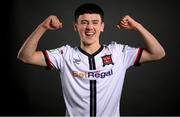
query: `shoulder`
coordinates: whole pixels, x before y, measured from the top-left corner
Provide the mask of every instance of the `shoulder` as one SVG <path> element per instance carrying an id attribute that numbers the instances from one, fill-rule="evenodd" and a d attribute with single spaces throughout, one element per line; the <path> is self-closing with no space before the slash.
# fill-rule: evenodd
<path id="1" fill-rule="evenodd" d="M 62 52 L 64 56 L 67 56 L 72 55 L 78 52 L 79 51 L 78 47 L 73 47 L 69 45 L 64 45 L 66 46 L 61 46 L 63 47 L 59 48 L 61 52 L 61 54 Z"/>
<path id="2" fill-rule="evenodd" d="M 53 55 L 58 54 L 63 55 L 73 52 L 73 50 L 77 49 L 75 48 L 74 48 L 69 45 L 65 45 L 52 49 L 47 50 L 49 54 L 55 54 Z"/>
<path id="3" fill-rule="evenodd" d="M 120 50 L 123 51 L 123 50 L 127 45 L 115 42 L 116 41 L 112 41 L 111 43 L 107 45 L 105 43 L 104 46 L 105 47 L 111 50 L 120 51 Z"/>
<path id="4" fill-rule="evenodd" d="M 110 44 L 106 45 L 103 46 L 112 52 L 119 53 L 126 53 L 136 51 L 140 48 L 130 46 L 130 45 L 118 43 L 114 41 L 113 40 Z"/>

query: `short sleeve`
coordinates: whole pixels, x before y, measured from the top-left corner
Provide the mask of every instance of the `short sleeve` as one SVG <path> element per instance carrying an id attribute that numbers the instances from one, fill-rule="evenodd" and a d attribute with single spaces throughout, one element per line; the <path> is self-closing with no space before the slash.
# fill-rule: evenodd
<path id="1" fill-rule="evenodd" d="M 130 68 L 128 67 L 135 65 L 133 66 L 138 66 L 140 65 L 139 60 L 140 60 L 143 49 L 141 48 L 134 47 L 127 45 L 123 44 L 119 44 L 115 42 L 112 42 L 111 45 L 111 49 L 112 47 L 116 54 L 114 55 L 119 58 L 117 59 L 120 60 L 122 65 L 126 68 Z"/>
<path id="2" fill-rule="evenodd" d="M 64 56 L 66 52 L 67 48 L 66 46 L 62 46 L 62 47 L 54 49 L 48 50 L 44 50 L 43 52 L 46 62 L 48 70 L 49 69 L 53 69 L 54 68 L 60 70 L 61 70 L 61 69 L 63 66 L 64 60 Z"/>
<path id="3" fill-rule="evenodd" d="M 123 53 L 124 59 L 123 57 L 124 61 L 123 59 L 124 64 L 126 67 L 127 68 L 134 65 L 135 66 L 139 66 L 140 65 L 139 61 L 141 57 L 142 51 L 144 49 L 140 48 L 131 47 L 127 45 L 122 45 L 124 46 L 122 51 Z"/>

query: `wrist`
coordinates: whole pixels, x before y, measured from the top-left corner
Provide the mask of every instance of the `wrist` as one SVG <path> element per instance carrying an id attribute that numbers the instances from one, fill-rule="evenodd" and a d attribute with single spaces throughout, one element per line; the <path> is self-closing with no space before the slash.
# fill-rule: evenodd
<path id="1" fill-rule="evenodd" d="M 41 24 L 38 26 L 39 27 L 37 28 L 43 32 L 47 31 L 49 29 Z"/>
<path id="2" fill-rule="evenodd" d="M 142 28 L 142 25 L 139 23 L 137 23 L 134 27 L 135 30 L 138 30 Z"/>

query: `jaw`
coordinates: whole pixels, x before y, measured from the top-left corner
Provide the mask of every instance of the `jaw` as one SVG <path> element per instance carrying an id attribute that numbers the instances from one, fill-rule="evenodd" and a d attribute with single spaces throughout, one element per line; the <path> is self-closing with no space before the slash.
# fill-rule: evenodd
<path id="1" fill-rule="evenodd" d="M 85 38 L 81 38 L 81 43 L 84 45 L 93 45 L 97 43 L 99 43 L 99 38 L 98 38 L 94 35 L 91 35 L 87 36 L 83 37 Z"/>

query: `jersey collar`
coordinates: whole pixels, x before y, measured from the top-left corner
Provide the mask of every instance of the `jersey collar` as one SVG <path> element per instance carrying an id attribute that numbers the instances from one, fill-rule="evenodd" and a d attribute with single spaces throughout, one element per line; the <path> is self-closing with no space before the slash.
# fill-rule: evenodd
<path id="1" fill-rule="evenodd" d="M 92 54 L 90 54 L 85 51 L 80 47 L 78 47 L 79 51 L 86 55 L 87 56 L 95 56 L 103 50 L 103 45 L 101 45 L 101 46 L 97 51 Z"/>

